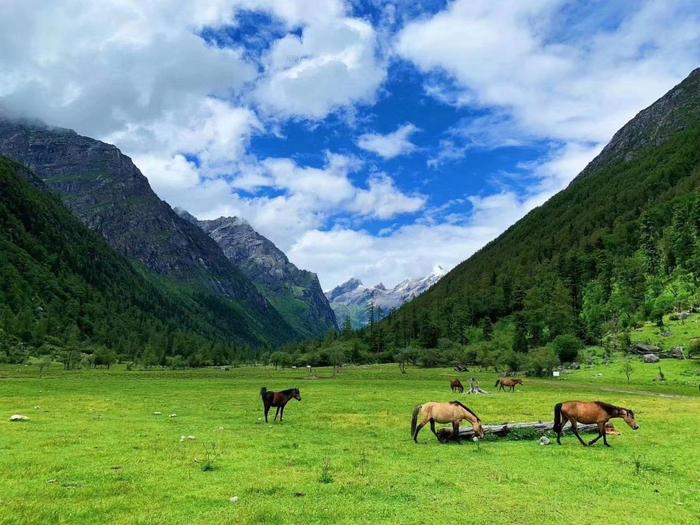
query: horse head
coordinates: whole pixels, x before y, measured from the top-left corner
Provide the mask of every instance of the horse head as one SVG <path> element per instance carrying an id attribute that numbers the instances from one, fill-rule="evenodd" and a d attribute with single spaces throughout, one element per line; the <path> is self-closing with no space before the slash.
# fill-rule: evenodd
<path id="1" fill-rule="evenodd" d="M 485 430 L 484 432 L 483 426 L 480 420 L 478 419 L 472 423 L 472 425 L 476 435 L 480 438 L 483 439 L 485 435 Z"/>
<path id="2" fill-rule="evenodd" d="M 636 422 L 634 412 L 629 409 L 623 409 L 621 415 L 624 421 L 634 430 L 638 430 L 640 425 Z"/>
<path id="3" fill-rule="evenodd" d="M 292 393 L 292 397 L 293 397 L 299 401 L 301 401 L 302 400 L 300 392 L 298 388 L 294 388 Z"/>

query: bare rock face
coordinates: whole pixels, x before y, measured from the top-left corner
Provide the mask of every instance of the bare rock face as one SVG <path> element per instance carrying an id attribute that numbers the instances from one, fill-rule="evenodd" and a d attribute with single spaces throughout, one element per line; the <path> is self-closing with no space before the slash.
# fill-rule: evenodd
<path id="1" fill-rule="evenodd" d="M 250 279 L 262 293 L 282 314 L 288 322 L 303 334 L 309 336 L 321 336 L 337 328 L 335 315 L 321 288 L 317 275 L 311 272 L 297 268 L 278 247 L 268 239 L 257 232 L 245 221 L 236 217 L 223 217 L 213 220 L 198 220 L 184 210 L 176 209 L 178 214 L 203 230 L 219 245 L 226 257 Z"/>
<path id="2" fill-rule="evenodd" d="M 153 192 L 147 180 L 129 158 L 112 145 L 79 135 L 71 130 L 47 127 L 39 122 L 0 120 L 0 153 L 28 167 L 42 179 L 49 189 L 60 196 L 64 202 L 83 223 L 103 236 L 113 248 L 131 258 L 138 260 L 157 273 L 189 278 L 193 275 L 204 278 L 209 286 L 228 296 L 255 298 L 255 291 L 226 259 L 217 245 L 197 228 L 181 218 Z"/>
<path id="3" fill-rule="evenodd" d="M 617 132 L 602 151 L 583 171 L 574 181 L 587 175 L 599 167 L 612 162 L 633 160 L 640 151 L 647 147 L 660 145 L 680 131 L 687 128 L 688 124 L 700 116 L 700 68 L 697 68 L 682 82 L 650 106 L 639 113 L 628 123 Z"/>

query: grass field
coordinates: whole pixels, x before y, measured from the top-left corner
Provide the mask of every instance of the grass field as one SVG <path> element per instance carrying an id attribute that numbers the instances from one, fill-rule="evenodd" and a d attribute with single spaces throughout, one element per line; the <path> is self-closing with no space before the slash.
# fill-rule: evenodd
<path id="1" fill-rule="evenodd" d="M 579 446 L 574 437 L 564 437 L 564 445 L 540 446 L 537 441 L 498 440 L 440 445 L 426 428 L 416 446 L 409 437 L 410 415 L 415 403 L 451 400 L 448 383 L 454 371 L 409 369 L 403 376 L 396 366 L 347 367 L 334 379 L 330 370 L 316 370 L 317 379 L 308 379 L 304 370 L 255 369 L 129 372 L 122 369 L 67 372 L 54 368 L 40 379 L 36 367 L 0 367 L 0 523 L 444 523 L 448 521 L 497 524 L 573 522 L 638 523 L 697 523 L 700 519 L 700 408 L 698 362 L 663 361 L 666 384 L 654 382 L 657 366 L 638 363 L 629 384 L 619 363 L 572 372 L 560 380 L 528 379 L 520 392 L 460 397 L 487 422 L 551 420 L 554 403 L 565 399 L 601 399 L 635 409 L 641 429 L 635 433 L 619 420 L 616 425 L 623 435 L 609 438 L 613 448 Z M 304 401 L 287 406 L 285 423 L 264 424 L 258 392 L 262 385 L 274 390 L 298 385 Z M 484 388 L 493 392 L 494 372 L 461 374 L 463 379 L 477 374 Z M 210 470 L 204 469 L 205 445 L 216 444 Z M 29 415 L 29 423 L 9 423 L 10 414 Z"/>

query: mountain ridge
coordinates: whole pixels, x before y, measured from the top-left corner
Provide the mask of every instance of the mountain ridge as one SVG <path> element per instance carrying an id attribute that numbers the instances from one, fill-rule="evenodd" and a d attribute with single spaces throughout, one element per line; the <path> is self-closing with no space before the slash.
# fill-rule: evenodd
<path id="1" fill-rule="evenodd" d="M 246 327 L 241 326 L 244 332 L 259 334 L 253 344 L 280 343 L 297 339 L 300 335 L 288 324 L 242 272 L 229 261 L 217 243 L 196 226 L 178 216 L 167 203 L 157 197 L 148 182 L 131 160 L 114 146 L 62 128 L 51 127 L 32 121 L 17 121 L 0 119 L 0 153 L 28 167 L 43 181 L 86 226 L 102 235 L 113 248 L 179 286 L 187 286 L 203 305 L 210 304 L 213 316 L 222 315 L 216 302 L 230 301 L 241 306 Z"/>
<path id="2" fill-rule="evenodd" d="M 88 228 L 33 173 L 14 161 L 0 157 L 0 283 L 0 361 L 22 362 L 32 349 L 40 348 L 42 354 L 51 353 L 70 368 L 81 352 L 94 353 L 105 347 L 130 360 L 142 360 L 148 364 L 161 364 L 174 355 L 195 366 L 204 362 L 227 362 L 236 357 L 242 357 L 252 336 L 242 330 L 235 334 L 230 329 L 238 324 L 243 314 L 232 308 L 228 309 L 226 319 L 212 318 L 208 311 L 186 294 L 161 285 L 157 275 L 144 270 L 110 247 L 102 236 Z"/>
<path id="3" fill-rule="evenodd" d="M 354 328 L 359 328 L 370 323 L 368 310 L 371 308 L 377 320 L 387 315 L 393 310 L 428 290 L 434 285 L 448 272 L 438 264 L 431 274 L 421 278 L 406 279 L 389 289 L 381 282 L 373 287 L 366 287 L 358 278 L 352 278 L 330 290 L 324 292 L 335 312 L 341 327 L 348 318 Z"/>
<path id="4" fill-rule="evenodd" d="M 336 318 L 321 288 L 317 275 L 311 272 L 297 268 L 274 243 L 254 230 L 248 222 L 238 217 L 221 217 L 211 220 L 199 220 L 184 210 L 175 208 L 177 213 L 203 230 L 219 245 L 228 259 L 234 264 L 258 287 L 261 292 L 280 312 L 284 318 L 304 336 L 317 338 L 325 336 L 329 330 L 338 330 Z"/>

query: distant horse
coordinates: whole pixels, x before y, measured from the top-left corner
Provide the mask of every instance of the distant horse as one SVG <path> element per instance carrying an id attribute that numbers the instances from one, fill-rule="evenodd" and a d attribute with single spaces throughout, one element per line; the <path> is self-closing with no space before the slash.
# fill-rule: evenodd
<path id="1" fill-rule="evenodd" d="M 412 414 L 411 433 L 414 440 L 417 444 L 417 437 L 422 428 L 429 422 L 432 431 L 438 439 L 441 439 L 435 429 L 435 422 L 440 423 L 452 423 L 452 435 L 455 439 L 459 437 L 459 426 L 461 421 L 465 420 L 470 422 L 473 427 L 476 434 L 480 437 L 484 437 L 484 431 L 480 420 L 476 414 L 467 407 L 458 401 L 452 401 L 448 403 L 443 403 L 429 402 L 415 407 Z M 417 422 L 420 416 L 420 423 Z"/>
<path id="2" fill-rule="evenodd" d="M 267 391 L 266 387 L 262 387 L 260 393 L 264 406 L 265 421 L 268 422 L 268 414 L 270 407 L 277 407 L 276 414 L 274 420 L 276 420 L 279 414 L 280 421 L 282 421 L 284 409 L 287 403 L 293 398 L 301 402 L 301 396 L 298 388 L 293 388 L 278 392 Z"/>
<path id="3" fill-rule="evenodd" d="M 464 388 L 462 384 L 459 380 L 460 379 L 455 379 L 451 381 L 451 391 L 454 392 L 464 393 Z"/>
<path id="4" fill-rule="evenodd" d="M 635 419 L 634 412 L 630 409 L 619 407 L 600 401 L 591 402 L 569 401 L 556 404 L 554 408 L 554 424 L 553 429 L 557 434 L 557 443 L 561 444 L 562 429 L 568 419 L 571 424 L 572 430 L 582 445 L 587 446 L 579 434 L 577 428 L 577 423 L 590 424 L 597 424 L 599 435 L 587 444 L 591 445 L 602 437 L 605 445 L 609 447 L 606 437 L 606 423 L 613 418 L 621 418 L 634 430 L 640 428 Z"/>
<path id="5" fill-rule="evenodd" d="M 516 385 L 523 385 L 523 380 L 515 378 L 511 378 L 505 377 L 507 378 L 498 378 L 494 386 L 498 386 L 500 391 L 501 390 L 505 391 L 505 387 L 509 387 L 511 392 L 514 392 Z"/>

